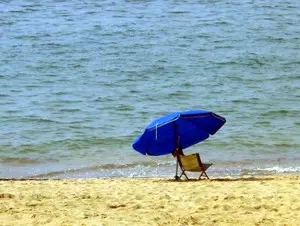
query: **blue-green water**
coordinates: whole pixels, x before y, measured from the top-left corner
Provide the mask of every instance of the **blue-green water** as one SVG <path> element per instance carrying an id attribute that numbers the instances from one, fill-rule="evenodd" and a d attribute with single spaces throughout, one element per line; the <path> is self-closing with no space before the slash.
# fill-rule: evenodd
<path id="1" fill-rule="evenodd" d="M 186 153 L 200 152 L 203 160 L 214 162 L 208 174 L 214 176 L 282 172 L 300 172 L 300 4 L 299 0 L 260 0 L 238 1 L 220 0 L 184 1 L 111 1 L 77 1 L 49 1 L 1 0 L 0 8 L 0 177 L 26 177 L 30 176 L 55 177 L 174 176 L 175 162 L 172 156 L 151 157 L 140 155 L 131 148 L 131 142 L 152 119 L 171 111 L 191 109 L 209 109 L 225 117 L 228 121 L 216 135 L 186 151 Z"/>

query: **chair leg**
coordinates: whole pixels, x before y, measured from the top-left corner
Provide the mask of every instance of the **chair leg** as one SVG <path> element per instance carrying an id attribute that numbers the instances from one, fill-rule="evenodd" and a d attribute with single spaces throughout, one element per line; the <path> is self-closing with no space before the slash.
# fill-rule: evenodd
<path id="1" fill-rule="evenodd" d="M 189 179 L 184 170 L 182 170 L 182 172 L 180 176 L 178 177 L 180 178 L 184 175 L 188 181 Z"/>
<path id="2" fill-rule="evenodd" d="M 204 175 L 208 180 L 209 178 L 205 171 L 201 171 L 203 172 L 201 173 L 199 178 L 200 180 L 203 175 Z"/>

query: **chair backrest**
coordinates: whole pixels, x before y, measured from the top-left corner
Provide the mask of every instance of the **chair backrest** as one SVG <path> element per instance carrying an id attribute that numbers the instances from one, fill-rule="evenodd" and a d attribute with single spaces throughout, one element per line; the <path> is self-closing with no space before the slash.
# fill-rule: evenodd
<path id="1" fill-rule="evenodd" d="M 200 157 L 198 153 L 194 153 L 196 154 L 186 155 L 187 156 L 179 155 L 178 157 L 179 163 L 182 169 L 183 168 L 185 170 L 190 171 L 192 170 L 193 171 L 197 169 L 201 170 L 200 169 L 202 168 L 201 163 Z"/>

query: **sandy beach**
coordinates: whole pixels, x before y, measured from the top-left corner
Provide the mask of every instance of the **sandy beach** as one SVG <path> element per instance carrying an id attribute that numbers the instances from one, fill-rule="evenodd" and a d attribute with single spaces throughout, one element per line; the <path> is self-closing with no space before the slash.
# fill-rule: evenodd
<path id="1" fill-rule="evenodd" d="M 269 176 L 267 177 L 251 177 L 235 179 L 231 178 L 216 178 L 209 180 L 176 182 L 168 179 L 132 179 L 128 178 L 108 179 L 77 179 L 55 180 L 0 180 L 0 225 L 7 225 L 299 225 L 300 219 L 300 176 Z"/>

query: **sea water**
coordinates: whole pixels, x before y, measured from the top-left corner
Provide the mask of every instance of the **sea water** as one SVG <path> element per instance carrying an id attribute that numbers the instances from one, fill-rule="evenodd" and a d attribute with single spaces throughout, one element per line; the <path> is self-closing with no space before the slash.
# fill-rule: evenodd
<path id="1" fill-rule="evenodd" d="M 91 177 L 173 177 L 175 170 L 175 159 L 170 155 L 156 157 L 144 156 L 133 150 L 131 143 L 153 119 L 172 111 L 192 109 L 208 109 L 226 118 L 227 122 L 216 134 L 205 141 L 185 150 L 186 154 L 199 152 L 203 160 L 214 164 L 207 173 L 213 176 L 235 176 L 271 173 L 300 173 L 300 2 L 296 0 L 248 0 L 244 1 L 214 0 L 183 1 L 143 0 L 100 1 L 56 0 L 38 1 L 32 0 L 1 0 L 0 5 L 0 178 L 44 177 L 48 178 Z"/>

